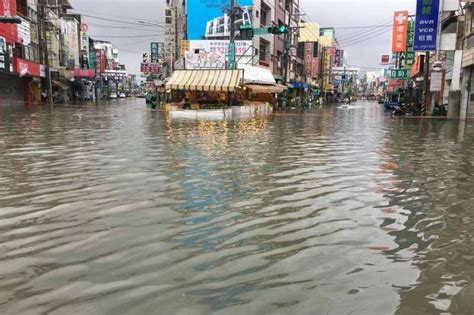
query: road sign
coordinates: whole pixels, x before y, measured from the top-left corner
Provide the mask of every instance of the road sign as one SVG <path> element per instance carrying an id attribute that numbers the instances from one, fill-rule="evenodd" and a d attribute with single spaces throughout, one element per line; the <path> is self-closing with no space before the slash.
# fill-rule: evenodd
<path id="1" fill-rule="evenodd" d="M 228 61 L 231 62 L 235 62 L 235 44 L 233 43 L 229 43 L 228 46 Z"/>
<path id="2" fill-rule="evenodd" d="M 88 25 L 86 23 L 82 23 L 80 26 L 81 31 L 85 33 L 86 32 L 88 31 Z"/>
<path id="3" fill-rule="evenodd" d="M 254 29 L 255 36 L 256 35 L 262 35 L 269 34 L 268 27 L 264 28 L 258 28 Z"/>
<path id="4" fill-rule="evenodd" d="M 393 69 L 391 72 L 391 78 L 394 79 L 404 79 L 408 78 L 408 69 Z"/>
<path id="5" fill-rule="evenodd" d="M 443 73 L 441 72 L 434 72 L 432 73 L 431 74 L 430 87 L 430 91 L 433 92 L 438 92 L 442 90 Z"/>
<path id="6" fill-rule="evenodd" d="M 432 70 L 436 72 L 442 71 L 443 69 L 443 62 L 438 60 L 438 61 L 433 62 L 432 66 Z"/>

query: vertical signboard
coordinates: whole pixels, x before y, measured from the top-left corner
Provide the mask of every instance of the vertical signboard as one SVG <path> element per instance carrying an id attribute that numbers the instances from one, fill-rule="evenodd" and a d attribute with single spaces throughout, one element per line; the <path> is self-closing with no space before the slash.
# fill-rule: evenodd
<path id="1" fill-rule="evenodd" d="M 407 41 L 407 52 L 411 52 L 413 51 L 414 39 L 414 28 L 415 22 L 411 20 L 408 22 Z"/>
<path id="2" fill-rule="evenodd" d="M 150 55 L 151 63 L 158 63 L 159 58 L 159 54 L 158 49 L 159 43 L 157 42 L 152 42 L 151 45 Z"/>
<path id="3" fill-rule="evenodd" d="M 230 4 L 230 0 L 187 0 L 187 17 L 188 39 L 191 40 L 214 39 L 221 39 L 230 36 L 230 19 L 224 11 L 228 11 Z M 236 15 L 236 23 L 240 24 L 252 24 L 252 6 L 253 0 L 239 0 L 239 4 L 241 9 Z"/>
<path id="4" fill-rule="evenodd" d="M 313 52 L 313 43 L 311 42 L 305 42 L 305 46 L 304 63 L 304 69 L 305 75 L 310 76 L 312 76 L 312 72 Z"/>
<path id="5" fill-rule="evenodd" d="M 417 0 L 417 6 L 414 43 L 414 51 L 432 51 L 436 50 L 437 40 L 438 27 L 439 11 L 439 0 Z"/>
<path id="6" fill-rule="evenodd" d="M 319 76 L 320 70 L 320 62 L 319 58 L 315 57 L 317 58 L 313 58 L 312 63 L 312 77 L 315 78 Z"/>
<path id="7" fill-rule="evenodd" d="M 408 11 L 396 11 L 394 14 L 393 26 L 392 39 L 392 52 L 405 52 L 407 47 L 407 42 L 408 20 L 408 15 L 409 15 Z"/>
<path id="8" fill-rule="evenodd" d="M 8 42 L 17 42 L 18 38 L 17 31 L 17 25 L 9 23 L 0 23 L 0 36 L 5 37 Z M 11 17 L 17 15 L 17 9 L 16 0 L 0 0 L 0 16 Z"/>

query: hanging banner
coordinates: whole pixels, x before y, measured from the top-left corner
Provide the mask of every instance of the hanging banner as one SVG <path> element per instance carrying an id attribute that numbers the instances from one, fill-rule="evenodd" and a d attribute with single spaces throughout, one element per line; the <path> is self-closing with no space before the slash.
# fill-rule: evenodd
<path id="1" fill-rule="evenodd" d="M 417 51 L 432 51 L 436 50 L 437 40 L 438 27 L 439 11 L 439 0 L 417 0 L 417 4 L 416 21 L 415 27 L 414 50 Z"/>
<path id="2" fill-rule="evenodd" d="M 396 11 L 394 14 L 393 26 L 392 43 L 392 52 L 405 52 L 407 48 L 407 43 L 408 23 L 408 19 L 409 11 Z"/>

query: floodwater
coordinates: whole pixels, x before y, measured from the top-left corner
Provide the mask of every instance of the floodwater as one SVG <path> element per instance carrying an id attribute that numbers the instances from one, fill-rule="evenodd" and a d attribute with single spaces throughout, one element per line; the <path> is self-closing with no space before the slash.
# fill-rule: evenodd
<path id="1" fill-rule="evenodd" d="M 389 118 L 375 103 L 358 103 L 351 109 L 325 108 L 305 114 L 288 114 L 244 121 L 211 122 L 170 120 L 163 113 L 147 111 L 141 100 L 109 105 L 32 108 L 1 108 L 0 113 L 0 314 L 380 314 L 473 314 L 474 307 L 474 122 Z"/>

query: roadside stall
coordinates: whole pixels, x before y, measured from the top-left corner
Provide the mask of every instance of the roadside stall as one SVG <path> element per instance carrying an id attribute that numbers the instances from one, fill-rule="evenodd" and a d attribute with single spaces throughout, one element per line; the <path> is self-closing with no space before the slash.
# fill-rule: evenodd
<path id="1" fill-rule="evenodd" d="M 166 88 L 168 101 L 164 107 L 173 117 L 188 118 L 218 119 L 251 117 L 259 115 L 266 115 L 272 111 L 270 104 L 276 101 L 276 94 L 284 91 L 286 87 L 276 84 L 270 71 L 262 68 L 247 66 L 243 66 L 235 70 L 176 70 L 165 86 Z"/>

